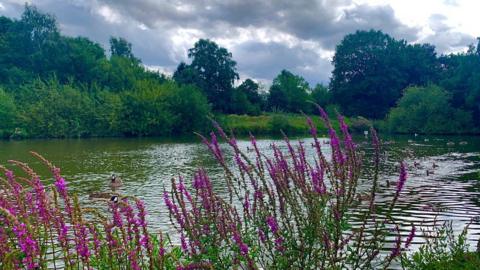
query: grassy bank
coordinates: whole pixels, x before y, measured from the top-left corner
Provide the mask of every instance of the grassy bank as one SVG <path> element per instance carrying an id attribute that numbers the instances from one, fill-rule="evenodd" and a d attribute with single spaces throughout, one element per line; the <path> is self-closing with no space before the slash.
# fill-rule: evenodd
<path id="1" fill-rule="evenodd" d="M 255 135 L 279 135 L 281 129 L 288 135 L 301 135 L 309 133 L 309 129 L 304 115 L 300 114 L 274 113 L 265 113 L 258 116 L 240 115 L 219 115 L 215 118 L 226 130 L 231 130 L 238 135 L 248 135 L 250 132 Z M 327 130 L 321 121 L 319 115 L 309 115 L 318 128 L 320 133 L 326 134 Z M 332 124 L 334 128 L 338 128 L 339 124 L 337 120 L 333 120 Z M 351 125 L 350 119 L 345 119 L 348 124 Z"/>

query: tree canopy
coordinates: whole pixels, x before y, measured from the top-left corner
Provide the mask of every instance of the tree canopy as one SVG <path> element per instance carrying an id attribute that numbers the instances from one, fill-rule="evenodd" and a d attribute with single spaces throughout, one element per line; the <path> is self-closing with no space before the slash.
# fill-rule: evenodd
<path id="1" fill-rule="evenodd" d="M 230 112 L 229 104 L 232 98 L 233 83 L 240 78 L 236 70 L 236 62 L 233 60 L 232 55 L 227 49 L 220 47 L 213 41 L 206 39 L 201 39 L 195 43 L 193 48 L 189 49 L 188 56 L 192 61 L 189 65 L 182 63 L 178 66 L 174 76 L 178 83 L 183 84 L 193 84 L 199 87 L 206 95 L 208 99 L 212 104 L 214 109 L 219 111 Z"/>
<path id="2" fill-rule="evenodd" d="M 459 133 L 471 130 L 472 126 L 471 118 L 471 114 L 462 110 L 454 108 L 450 104 L 451 97 L 447 91 L 435 85 L 429 85 L 425 87 L 410 87 L 405 90 L 405 93 L 399 101 L 397 106 L 391 109 L 388 115 L 388 122 L 390 130 L 395 132 L 406 133 Z"/>
<path id="3" fill-rule="evenodd" d="M 400 97 L 403 89 L 409 85 L 424 85 L 432 80 L 435 74 L 436 58 L 434 47 L 428 44 L 418 45 L 409 45 L 403 40 L 396 40 L 390 36 L 380 31 L 369 30 L 371 31 L 360 31 L 347 35 L 336 48 L 333 60 L 334 68 L 330 84 L 333 99 L 341 106 L 342 112 L 348 115 L 358 115 L 376 119 L 383 118 Z"/>
<path id="4" fill-rule="evenodd" d="M 313 113 L 312 101 L 332 112 L 337 109 L 343 114 L 374 119 L 387 119 L 393 132 L 449 132 L 438 117 L 429 116 L 431 123 L 425 123 L 415 118 L 447 111 L 449 119 L 457 119 L 462 126 L 450 125 L 469 132 L 480 130 L 480 39 L 465 52 L 437 56 L 434 46 L 429 44 L 411 44 L 377 30 L 359 31 L 346 35 L 337 46 L 334 54 L 332 77 L 328 84 L 318 84 L 312 88 L 304 77 L 282 68 L 268 89 L 247 77 L 238 85 L 239 76 L 236 63 L 231 52 L 209 39 L 200 39 L 187 51 L 189 63 L 180 62 L 172 77 L 148 70 L 134 54 L 132 44 L 122 37 L 110 37 L 108 52 L 98 43 L 84 37 L 69 37 L 62 34 L 53 15 L 43 13 L 33 6 L 27 4 L 19 20 L 0 16 L 0 136 L 52 137 L 107 136 L 135 136 L 168 135 L 189 133 L 208 126 L 205 120 L 212 111 L 217 114 L 241 114 L 258 115 L 264 112 Z M 409 119 L 414 125 L 405 126 L 401 119 Z M 465 119 L 471 119 L 472 126 L 466 124 Z"/>

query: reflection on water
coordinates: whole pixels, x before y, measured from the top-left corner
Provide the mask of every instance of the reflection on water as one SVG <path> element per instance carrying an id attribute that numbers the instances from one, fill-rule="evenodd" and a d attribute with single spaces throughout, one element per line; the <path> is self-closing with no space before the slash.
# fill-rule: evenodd
<path id="1" fill-rule="evenodd" d="M 206 148 L 196 140 L 172 142 L 154 138 L 142 139 L 119 139 L 44 140 L 20 141 L 0 141 L 0 164 L 6 164 L 8 159 L 26 161 L 43 175 L 47 175 L 51 185 L 52 180 L 46 169 L 27 153 L 32 150 L 40 153 L 62 169 L 62 173 L 69 182 L 70 189 L 78 193 L 84 202 L 93 205 L 103 206 L 105 202 L 88 198 L 89 193 L 109 191 L 109 177 L 113 172 L 122 178 L 123 185 L 118 192 L 127 195 L 133 195 L 144 200 L 149 211 L 149 223 L 151 227 L 173 233 L 173 229 L 169 224 L 168 214 L 162 199 L 162 193 L 165 187 L 169 188 L 171 178 L 183 176 L 188 184 L 191 176 L 197 168 L 204 167 L 210 174 L 215 190 L 221 194 L 226 195 L 226 188 L 222 178 L 222 170 L 218 168 Z M 403 193 L 395 210 L 395 216 L 404 234 L 408 234 L 411 224 L 418 226 L 431 225 L 435 218 L 439 221 L 453 221 L 454 230 L 458 231 L 473 219 L 470 229 L 469 239 L 473 241 L 480 238 L 480 140 L 476 137 L 395 137 L 384 139 L 388 142 L 384 146 L 382 156 L 384 163 L 382 170 L 379 203 L 389 201 L 394 192 L 396 179 L 398 175 L 398 161 L 402 159 L 409 163 L 408 179 Z M 366 153 L 365 170 L 368 170 L 368 155 L 372 154 L 364 138 L 357 138 L 361 149 Z M 282 143 L 274 139 L 260 139 L 257 145 L 269 154 L 271 142 Z M 368 178 L 362 181 L 360 192 L 367 191 L 371 183 Z M 250 142 L 239 140 L 239 146 L 245 150 Z M 302 139 L 306 145 L 311 143 L 309 138 Z M 325 152 L 329 152 L 329 145 L 324 143 Z M 416 243 L 421 243 L 423 239 L 416 237 Z M 313 157 L 311 148 L 308 154 Z M 455 145 L 447 144 L 451 140 Z"/>

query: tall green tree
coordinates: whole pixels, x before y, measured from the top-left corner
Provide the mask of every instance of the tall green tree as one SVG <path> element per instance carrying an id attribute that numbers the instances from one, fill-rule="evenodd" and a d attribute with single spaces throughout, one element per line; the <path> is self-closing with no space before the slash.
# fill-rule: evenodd
<path id="1" fill-rule="evenodd" d="M 343 112 L 348 115 L 358 115 L 370 118 L 383 118 L 389 110 L 401 96 L 401 91 L 410 84 L 419 85 L 424 85 L 434 79 L 436 64 L 436 58 L 434 47 L 429 45 L 409 45 L 403 40 L 396 40 L 390 36 L 380 31 L 369 30 L 371 31 L 358 31 L 345 37 L 337 47 L 333 60 L 334 69 L 330 86 L 334 101 L 340 105 Z"/>
<path id="2" fill-rule="evenodd" d="M 132 51 L 132 44 L 125 39 L 121 37 L 111 37 L 109 41 L 110 45 L 110 51 L 112 56 L 122 57 L 127 58 L 135 62 L 140 62 L 140 60 L 134 56 L 133 52 Z"/>
<path id="3" fill-rule="evenodd" d="M 273 81 L 269 94 L 268 101 L 270 108 L 274 110 L 276 109 L 285 110 L 289 112 L 298 112 L 302 111 L 309 112 L 310 106 L 308 103 L 310 90 L 309 85 L 303 77 L 294 74 L 286 70 L 282 70 Z"/>
<path id="4" fill-rule="evenodd" d="M 322 84 L 317 84 L 311 93 L 311 100 L 315 103 L 319 105 L 324 108 L 331 103 L 331 94 L 328 89 L 327 87 Z"/>
<path id="5" fill-rule="evenodd" d="M 452 105 L 456 108 L 462 108 L 472 112 L 475 125 L 480 128 L 480 45 L 480 39 L 478 39 L 478 45 L 471 45 L 466 53 L 452 54 L 443 56 L 439 59 L 442 69 L 439 75 L 440 79 L 438 83 L 452 95 Z"/>
<path id="6" fill-rule="evenodd" d="M 212 104 L 214 109 L 219 111 L 228 112 L 234 83 L 239 77 L 236 68 L 236 62 L 233 60 L 232 55 L 227 49 L 220 47 L 214 42 L 207 39 L 201 39 L 195 43 L 193 48 L 189 49 L 188 56 L 192 61 L 190 65 L 180 64 L 174 76 L 178 83 L 183 84 L 187 83 L 194 84 L 202 90 L 206 95 L 208 99 Z"/>

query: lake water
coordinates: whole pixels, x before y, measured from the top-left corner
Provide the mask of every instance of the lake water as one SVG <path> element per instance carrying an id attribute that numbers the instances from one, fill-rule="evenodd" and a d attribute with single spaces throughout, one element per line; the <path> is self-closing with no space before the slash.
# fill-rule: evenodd
<path id="1" fill-rule="evenodd" d="M 197 168 L 204 167 L 210 174 L 215 190 L 221 194 L 226 195 L 226 187 L 222 178 L 222 170 L 218 167 L 205 146 L 195 139 L 172 142 L 168 140 L 155 138 L 110 138 L 104 139 L 50 140 L 0 141 L 0 164 L 7 165 L 7 160 L 12 159 L 26 162 L 43 175 L 46 183 L 51 184 L 53 180 L 44 166 L 30 155 L 28 151 L 35 151 L 43 155 L 58 167 L 62 168 L 62 173 L 68 181 L 70 190 L 79 193 L 82 203 L 102 207 L 107 204 L 103 201 L 89 199 L 89 194 L 96 192 L 109 192 L 109 176 L 114 173 L 122 178 L 123 185 L 118 192 L 127 195 L 133 195 L 145 201 L 149 214 L 149 223 L 152 228 L 175 234 L 169 222 L 168 213 L 162 198 L 163 188 L 169 188 L 171 178 L 181 176 L 185 178 L 187 183 Z M 409 165 L 408 172 L 409 176 L 403 193 L 394 211 L 403 233 L 407 234 L 412 223 L 418 226 L 430 224 L 435 218 L 439 221 L 453 221 L 454 230 L 458 231 L 471 221 L 469 239 L 474 243 L 480 236 L 480 137 L 410 136 L 382 138 L 390 143 L 383 146 L 384 163 L 380 180 L 380 191 L 379 200 L 391 197 L 394 192 L 394 185 L 387 186 L 387 181 L 397 180 L 398 174 L 398 161 L 404 159 Z M 259 147 L 269 154 L 271 143 L 284 144 L 278 139 L 267 138 L 258 140 Z M 363 137 L 355 138 L 368 158 L 371 150 Z M 238 140 L 241 148 L 246 149 L 249 144 L 247 140 Z M 360 189 L 366 190 L 371 186 L 367 178 Z M 305 142 L 306 147 L 310 144 L 311 138 L 295 138 Z M 426 175 L 426 169 L 433 170 L 433 174 Z M 329 152 L 329 144 L 324 144 L 325 151 Z M 418 169 L 413 166 L 414 162 L 419 163 Z M 421 238 L 415 238 L 417 243 L 422 242 Z M 310 149 L 306 154 L 314 155 Z M 456 145 L 447 145 L 451 141 Z M 433 169 L 433 162 L 437 167 Z"/>

